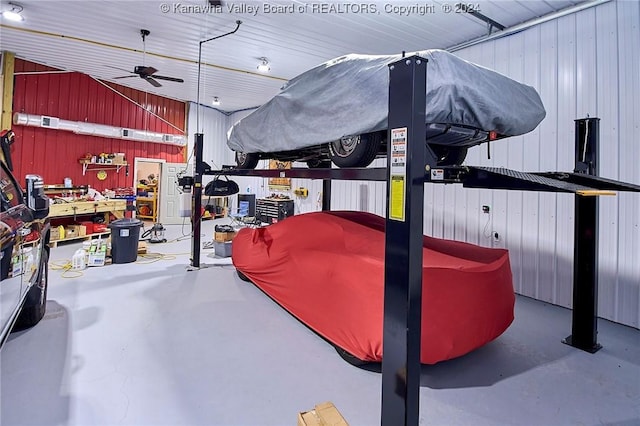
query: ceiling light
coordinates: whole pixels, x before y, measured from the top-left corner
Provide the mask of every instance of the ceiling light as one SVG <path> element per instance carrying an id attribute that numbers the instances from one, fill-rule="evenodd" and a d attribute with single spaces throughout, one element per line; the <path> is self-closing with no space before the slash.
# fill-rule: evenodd
<path id="1" fill-rule="evenodd" d="M 263 57 L 261 58 L 260 59 L 261 63 L 257 66 L 257 69 L 261 72 L 269 72 L 270 70 L 269 62 L 268 62 L 267 58 Z"/>
<path id="2" fill-rule="evenodd" d="M 221 103 L 218 97 L 214 97 L 212 103 L 212 105 L 217 106 L 219 106 Z"/>
<path id="3" fill-rule="evenodd" d="M 17 4 L 9 2 L 8 5 L 12 7 L 11 10 L 7 10 L 2 12 L 2 17 L 6 19 L 11 21 L 20 22 L 24 21 L 24 17 L 21 14 L 23 7 Z"/>

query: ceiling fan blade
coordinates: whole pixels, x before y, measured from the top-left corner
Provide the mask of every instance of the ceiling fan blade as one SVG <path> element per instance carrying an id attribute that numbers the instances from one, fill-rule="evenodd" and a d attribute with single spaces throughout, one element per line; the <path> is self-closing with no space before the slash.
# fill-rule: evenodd
<path id="1" fill-rule="evenodd" d="M 146 76 L 144 79 L 151 84 L 156 87 L 162 87 L 162 85 L 153 78 Z"/>
<path id="2" fill-rule="evenodd" d="M 176 82 L 183 83 L 184 81 L 183 79 L 172 77 L 162 76 L 158 75 L 154 75 L 153 78 L 163 80 Z"/>
<path id="3" fill-rule="evenodd" d="M 113 77 L 113 79 L 121 79 L 125 78 L 138 77 L 137 75 L 130 75 L 126 76 L 123 76 Z"/>

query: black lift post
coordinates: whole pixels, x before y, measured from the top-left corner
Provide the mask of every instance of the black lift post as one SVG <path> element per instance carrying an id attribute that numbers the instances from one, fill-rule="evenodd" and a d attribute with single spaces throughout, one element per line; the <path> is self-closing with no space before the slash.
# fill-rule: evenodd
<path id="1" fill-rule="evenodd" d="M 203 143 L 204 135 L 201 133 L 195 133 L 195 168 L 193 189 L 191 221 L 192 223 L 192 239 L 191 262 L 191 266 L 199 269 L 200 265 L 201 219 L 202 195 L 202 178 L 207 169 L 206 165 L 203 161 Z"/>
<path id="2" fill-rule="evenodd" d="M 330 179 L 324 178 L 326 179 L 323 179 L 322 202 L 322 211 L 330 211 L 331 209 L 331 192 L 332 184 Z"/>
<path id="3" fill-rule="evenodd" d="M 195 157 L 195 169 L 193 187 L 191 220 L 192 222 L 192 239 L 191 262 L 191 267 L 200 268 L 200 237 L 202 214 L 201 215 L 202 199 L 202 177 L 210 168 L 203 160 L 203 147 L 204 137 L 203 133 L 196 133 L 194 145 Z M 234 30 L 203 40 L 199 42 L 198 57 L 197 92 L 196 131 L 201 131 L 199 124 L 200 88 L 201 79 L 202 53 L 202 49 L 204 44 L 212 41 L 232 34 L 238 31 L 242 21 L 236 20 L 236 26 Z"/>
<path id="4" fill-rule="evenodd" d="M 598 264 L 598 197 L 575 195 L 575 216 L 573 298 L 572 325 L 571 335 L 564 339 L 564 343 L 589 352 L 594 353 L 602 347 L 597 341 Z M 599 118 L 575 119 L 575 173 L 598 177 L 599 127 Z"/>
<path id="5" fill-rule="evenodd" d="M 427 59 L 411 56 L 390 64 L 388 153 L 387 158 L 387 213 L 386 224 L 383 353 L 382 362 L 382 401 L 381 424 L 385 426 L 418 425 L 419 413 L 421 324 L 423 222 L 424 181 L 426 148 L 425 141 L 426 130 L 425 119 L 426 77 Z"/>

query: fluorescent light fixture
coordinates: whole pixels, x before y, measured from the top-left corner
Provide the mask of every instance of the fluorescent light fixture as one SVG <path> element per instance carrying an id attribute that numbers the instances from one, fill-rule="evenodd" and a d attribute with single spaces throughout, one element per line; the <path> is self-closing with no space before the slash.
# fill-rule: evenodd
<path id="1" fill-rule="evenodd" d="M 270 70 L 269 62 L 268 62 L 267 58 L 263 57 L 259 59 L 261 61 L 257 68 L 260 72 L 269 72 Z"/>
<path id="2" fill-rule="evenodd" d="M 217 106 L 219 106 L 221 103 L 218 97 L 216 97 L 218 96 L 214 97 L 212 101 L 212 105 Z"/>
<path id="3" fill-rule="evenodd" d="M 24 17 L 21 14 L 23 7 L 17 4 L 9 2 L 8 5 L 11 6 L 11 10 L 7 10 L 2 12 L 2 17 L 8 20 L 16 22 L 20 22 L 24 21 Z"/>

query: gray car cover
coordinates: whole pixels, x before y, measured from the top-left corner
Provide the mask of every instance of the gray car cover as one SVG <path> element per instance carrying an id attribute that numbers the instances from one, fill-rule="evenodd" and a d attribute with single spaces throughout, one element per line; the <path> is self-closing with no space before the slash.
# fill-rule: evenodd
<path id="1" fill-rule="evenodd" d="M 350 54 L 329 61 L 301 74 L 285 84 L 278 95 L 235 124 L 229 132 L 228 145 L 232 150 L 248 153 L 288 151 L 321 144 L 349 136 L 386 129 L 388 117 L 389 64 L 401 59 L 400 55 L 379 56 Z M 520 135 L 533 130 L 545 116 L 543 104 L 536 90 L 489 69 L 471 63 L 443 50 L 428 50 L 415 53 L 427 59 L 426 122 L 459 125 L 497 132 L 504 136 Z"/>

